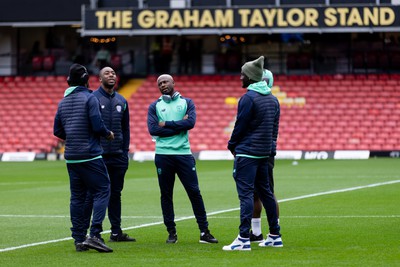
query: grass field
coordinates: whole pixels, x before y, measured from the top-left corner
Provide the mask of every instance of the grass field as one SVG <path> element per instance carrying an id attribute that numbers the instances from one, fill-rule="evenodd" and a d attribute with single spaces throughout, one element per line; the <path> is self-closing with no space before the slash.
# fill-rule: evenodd
<path id="1" fill-rule="evenodd" d="M 69 202 L 69 183 L 65 163 L 61 161 L 56 162 L 38 161 L 27 163 L 12 163 L 0 162 L 0 259 L 0 266 L 295 266 L 400 266 L 400 159 L 371 159 L 344 161 L 333 160 L 319 161 L 299 161 L 297 165 L 288 160 L 277 160 L 275 171 L 276 194 L 280 202 L 280 218 L 284 248 L 262 248 L 253 243 L 251 252 L 230 251 L 222 251 L 222 246 L 231 243 L 238 233 L 239 217 L 238 200 L 234 182 L 231 176 L 232 161 L 197 161 L 201 189 L 209 217 L 210 228 L 220 244 L 198 244 L 199 233 L 188 199 L 180 183 L 176 183 L 174 198 L 179 242 L 175 244 L 166 244 L 167 233 L 162 222 L 158 186 L 153 162 L 131 162 L 126 178 L 123 194 L 123 229 L 138 240 L 134 243 L 106 243 L 114 249 L 114 253 L 102 254 L 93 250 L 77 254 L 70 237 Z M 103 237 L 108 240 L 109 221 L 106 217 Z M 266 217 L 262 217 L 264 235 L 267 231 Z"/>

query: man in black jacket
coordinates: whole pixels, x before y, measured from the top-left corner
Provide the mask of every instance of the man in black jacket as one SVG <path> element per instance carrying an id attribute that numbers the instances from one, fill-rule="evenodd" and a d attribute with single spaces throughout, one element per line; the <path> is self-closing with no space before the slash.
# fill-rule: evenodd
<path id="1" fill-rule="evenodd" d="M 54 122 L 54 135 L 65 141 L 65 157 L 70 180 L 70 189 L 71 193 L 70 204 L 70 213 L 72 225 L 71 230 L 75 243 L 76 251 L 80 252 L 93 248 L 100 252 L 112 252 L 113 250 L 105 245 L 101 237 L 102 225 L 105 216 L 110 194 L 110 182 L 106 167 L 102 157 L 103 150 L 100 144 L 100 135 L 109 140 L 114 140 L 114 134 L 105 126 L 101 117 L 99 101 L 88 88 L 88 84 L 89 74 L 84 66 L 77 64 L 73 64 L 70 68 L 67 80 L 69 87 L 65 92 L 64 97 L 59 103 Z M 90 235 L 86 238 L 88 228 L 84 214 L 85 199 L 89 192 L 92 196 L 93 218 L 90 230 Z"/>
<path id="2" fill-rule="evenodd" d="M 108 215 L 111 225 L 110 242 L 137 241 L 121 231 L 121 193 L 123 189 L 125 174 L 128 168 L 129 160 L 128 156 L 130 140 L 130 120 L 128 104 L 124 97 L 114 90 L 118 81 L 115 71 L 110 67 L 105 67 L 100 70 L 99 78 L 102 85 L 93 93 L 98 99 L 100 103 L 102 117 L 106 126 L 113 131 L 115 137 L 114 140 L 108 140 L 105 138 L 101 138 L 101 144 L 104 150 L 103 157 L 105 163 L 110 177 L 111 187 L 110 200 L 108 206 Z M 89 206 L 85 209 L 91 210 L 89 201 Z M 90 213 L 86 216 L 90 219 Z"/>
<path id="3" fill-rule="evenodd" d="M 265 246 L 282 247 L 283 245 L 280 233 L 275 199 L 270 187 L 268 173 L 268 158 L 272 156 L 274 143 L 277 139 L 280 114 L 280 107 L 277 98 L 272 95 L 271 91 L 266 82 L 262 80 L 263 75 L 264 57 L 262 56 L 257 59 L 246 63 L 242 66 L 241 79 L 243 88 L 247 88 L 247 92 L 241 97 L 238 106 L 238 112 L 234 128 L 230 139 L 228 143 L 228 148 L 235 157 L 233 175 L 235 181 L 240 202 L 240 219 L 239 234 L 235 240 L 229 245 L 223 247 L 224 251 L 239 250 L 251 250 L 250 241 L 250 230 L 254 204 L 253 199 L 254 190 L 256 191 L 266 210 L 269 227 L 269 233 L 264 241 L 258 246 Z"/>

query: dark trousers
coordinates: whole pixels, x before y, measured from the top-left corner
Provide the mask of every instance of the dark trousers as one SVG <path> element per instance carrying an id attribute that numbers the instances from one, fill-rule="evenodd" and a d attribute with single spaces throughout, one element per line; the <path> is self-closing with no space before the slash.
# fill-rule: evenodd
<path id="1" fill-rule="evenodd" d="M 116 234 L 121 233 L 121 193 L 123 189 L 124 183 L 124 179 L 128 166 L 129 165 L 120 165 L 114 161 L 120 162 L 120 155 L 114 159 L 105 157 L 105 161 L 110 178 L 111 186 L 111 191 L 109 203 L 108 208 L 108 214 L 109 220 L 111 224 L 111 229 L 112 233 Z"/>
<path id="2" fill-rule="evenodd" d="M 195 158 L 191 155 L 161 155 L 155 154 L 155 163 L 157 170 L 158 179 L 161 195 L 161 204 L 164 222 L 168 232 L 176 232 L 176 225 L 174 221 L 175 216 L 173 202 L 173 192 L 175 180 L 175 175 L 177 174 L 190 200 L 195 217 L 200 230 L 202 232 L 208 229 L 208 223 L 204 203 L 199 187 L 198 178 L 195 166 Z"/>
<path id="3" fill-rule="evenodd" d="M 85 211 L 85 202 L 88 192 L 93 196 L 93 217 L 90 232 L 90 236 L 100 236 L 100 234 L 103 230 L 102 225 L 105 216 L 110 194 L 110 182 L 107 170 L 102 158 L 94 160 L 81 163 L 67 163 L 67 167 L 70 179 L 70 189 L 71 193 L 70 204 L 70 213 L 72 225 L 71 229 L 72 235 L 76 242 L 83 242 L 86 236 L 88 227 L 86 222 Z"/>
<path id="4" fill-rule="evenodd" d="M 235 181 L 240 202 L 240 220 L 241 222 L 239 228 L 240 235 L 245 238 L 249 238 L 254 205 L 254 190 L 258 195 L 267 213 L 267 217 L 269 226 L 269 230 L 271 234 L 280 234 L 280 227 L 278 223 L 278 219 L 276 205 L 273 193 L 272 193 L 269 182 L 269 175 L 268 168 L 269 170 L 268 158 L 261 159 L 257 159 L 242 157 L 235 157 L 234 166 L 234 171 L 233 176 Z"/>
<path id="5" fill-rule="evenodd" d="M 128 161 L 127 155 L 123 154 L 119 154 L 117 155 L 104 155 L 103 159 L 106 165 L 107 169 L 110 179 L 110 197 L 108 205 L 108 216 L 111 226 L 111 232 L 114 234 L 118 234 L 122 232 L 121 227 L 121 193 L 123 189 L 124 183 L 124 179 L 128 166 Z M 90 223 L 90 219 L 92 211 L 92 207 L 91 194 L 88 194 L 86 204 L 85 211 L 85 215 L 87 223 L 87 227 Z"/>

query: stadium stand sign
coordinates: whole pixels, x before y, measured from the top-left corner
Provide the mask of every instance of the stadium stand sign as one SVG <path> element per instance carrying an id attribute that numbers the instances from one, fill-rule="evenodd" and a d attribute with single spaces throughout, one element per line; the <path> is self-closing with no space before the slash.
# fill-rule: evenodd
<path id="1" fill-rule="evenodd" d="M 83 8 L 83 27 L 81 31 L 81 36 L 92 35 L 153 35 L 160 34 L 164 35 L 173 34 L 211 34 L 242 33 L 274 33 L 297 32 L 351 32 L 396 31 L 400 30 L 399 14 L 400 6 L 369 6 L 339 6 L 317 7 L 293 7 L 249 8 L 213 8 L 191 9 L 161 9 L 111 8 L 107 9 L 103 8 L 95 9 Z"/>

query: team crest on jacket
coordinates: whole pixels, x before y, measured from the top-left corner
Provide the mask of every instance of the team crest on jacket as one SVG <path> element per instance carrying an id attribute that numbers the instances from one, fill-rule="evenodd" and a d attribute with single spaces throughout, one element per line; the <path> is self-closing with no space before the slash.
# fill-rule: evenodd
<path id="1" fill-rule="evenodd" d="M 122 111 L 122 107 L 119 105 L 117 105 L 116 108 L 117 111 L 120 112 Z"/>

